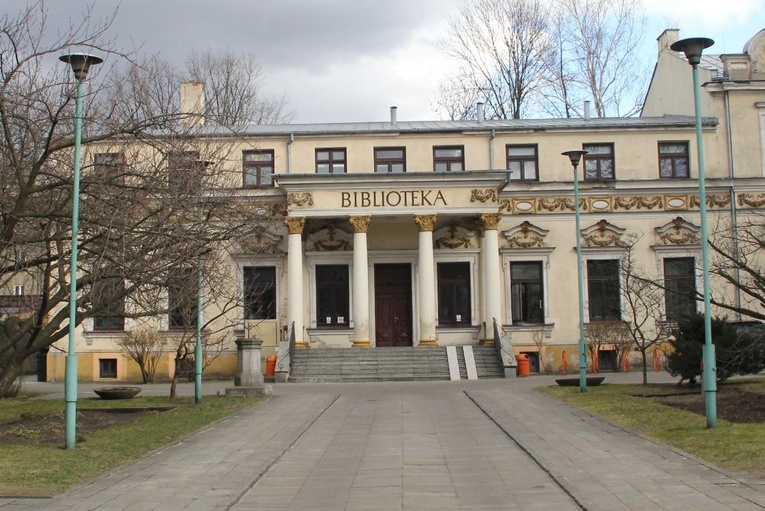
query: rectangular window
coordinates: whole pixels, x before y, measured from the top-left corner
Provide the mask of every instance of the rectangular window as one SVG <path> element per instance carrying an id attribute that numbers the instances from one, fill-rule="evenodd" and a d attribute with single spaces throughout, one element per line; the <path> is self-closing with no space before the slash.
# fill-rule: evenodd
<path id="1" fill-rule="evenodd" d="M 186 330 L 196 327 L 197 319 L 197 274 L 190 268 L 175 269 L 168 277 L 167 285 L 168 301 L 168 327 L 172 330 Z"/>
<path id="2" fill-rule="evenodd" d="M 94 176 L 101 184 L 124 184 L 125 160 L 123 153 L 115 152 L 109 153 L 95 153 L 93 158 L 94 168 Z"/>
<path id="3" fill-rule="evenodd" d="M 346 173 L 346 148 L 335 148 L 333 149 L 316 149 L 316 174 L 342 174 Z"/>
<path id="4" fill-rule="evenodd" d="M 99 378 L 104 379 L 117 379 L 117 359 L 109 359 L 99 359 Z"/>
<path id="5" fill-rule="evenodd" d="M 458 172 L 464 170 L 464 146 L 445 146 L 437 147 L 433 147 L 433 156 L 434 172 Z"/>
<path id="6" fill-rule="evenodd" d="M 665 316 L 667 321 L 675 321 L 696 313 L 696 301 L 695 296 L 696 290 L 695 259 L 691 257 L 683 258 L 665 258 L 663 262 L 664 270 L 665 300 Z"/>
<path id="7" fill-rule="evenodd" d="M 274 161 L 274 150 L 247 150 L 242 152 L 243 164 L 243 187 L 248 188 L 268 187 L 273 185 Z"/>
<path id="8" fill-rule="evenodd" d="M 589 152 L 584 157 L 584 181 L 607 181 L 615 179 L 614 144 L 584 144 L 582 149 Z"/>
<path id="9" fill-rule="evenodd" d="M 14 285 L 14 296 L 24 296 L 25 292 L 24 285 Z"/>
<path id="10" fill-rule="evenodd" d="M 544 323 L 544 298 L 542 274 L 543 267 L 541 262 L 514 262 L 510 264 L 511 278 L 512 323 Z"/>
<path id="11" fill-rule="evenodd" d="M 450 325 L 454 326 L 471 324 L 471 299 L 470 276 L 470 264 L 466 262 L 437 263 L 438 297 L 439 325 Z"/>
<path id="12" fill-rule="evenodd" d="M 538 180 L 538 160 L 537 145 L 506 145 L 507 168 L 509 171 L 509 179 L 517 181 L 533 181 Z"/>
<path id="13" fill-rule="evenodd" d="M 168 165 L 168 182 L 170 190 L 186 193 L 192 193 L 199 189 L 201 177 L 201 172 L 204 167 L 200 161 L 199 152 L 195 151 L 171 151 L 167 157 Z"/>
<path id="14" fill-rule="evenodd" d="M 620 299 L 619 260 L 587 260 L 587 277 L 589 312 L 589 321 L 608 320 L 621 320 Z"/>
<path id="15" fill-rule="evenodd" d="M 244 292 L 244 303 L 245 319 L 276 319 L 276 267 L 245 267 L 243 270 Z"/>
<path id="16" fill-rule="evenodd" d="M 92 288 L 92 294 L 91 301 L 99 310 L 98 315 L 93 317 L 93 327 L 94 331 L 123 331 L 125 327 L 125 303 L 123 295 L 125 288 L 124 280 L 120 278 L 104 278 L 95 282 Z"/>
<path id="17" fill-rule="evenodd" d="M 316 280 L 317 326 L 333 326 L 346 327 L 349 323 L 349 270 L 347 265 L 316 265 Z"/>
<path id="18" fill-rule="evenodd" d="M 401 147 L 386 147 L 382 148 L 374 148 L 374 156 L 375 172 L 380 173 L 402 173 L 406 171 L 406 161 L 405 148 Z"/>
<path id="19" fill-rule="evenodd" d="M 660 179 L 690 178 L 689 167 L 689 154 L 687 142 L 658 142 Z"/>

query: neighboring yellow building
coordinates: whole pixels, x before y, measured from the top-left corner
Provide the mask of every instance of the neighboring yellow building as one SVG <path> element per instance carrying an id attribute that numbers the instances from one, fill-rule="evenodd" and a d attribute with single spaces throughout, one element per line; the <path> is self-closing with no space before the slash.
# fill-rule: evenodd
<path id="1" fill-rule="evenodd" d="M 377 122 L 253 126 L 231 138 L 212 127 L 201 130 L 206 143 L 227 144 L 236 157 L 226 168 L 240 177 L 240 195 L 271 206 L 272 213 L 285 219 L 240 247 L 231 261 L 243 301 L 231 338 L 256 337 L 263 340 L 262 358 L 274 353 L 293 325 L 296 345 L 312 348 L 472 345 L 493 338 L 492 321 L 502 324 L 516 351 L 530 353 L 533 365 L 560 371 L 565 350 L 573 369 L 577 366 L 578 314 L 572 165 L 562 152 L 571 149 L 589 150 L 579 169 L 586 322 L 621 317 L 620 260 L 625 252 L 619 241 L 632 234 L 641 236 L 634 253 L 646 272 L 677 286 L 700 286 L 698 174 L 690 65 L 681 56 L 667 49 L 679 34 L 671 29 L 660 36 L 658 62 L 641 117 L 490 121 L 400 121 L 393 106 L 388 120 Z M 765 196 L 765 30 L 750 41 L 741 55 L 704 56 L 703 131 L 710 221 L 729 221 L 736 216 L 763 212 Z M 138 379 L 137 369 L 112 343 L 131 322 L 104 329 L 86 320 L 78 340 L 81 380 Z M 670 320 L 701 305 L 675 296 L 664 301 L 663 319 Z M 237 367 L 233 343 L 217 363 L 217 375 L 232 376 Z M 183 105 L 197 104 L 204 99 L 198 86 L 184 86 Z M 49 378 L 63 379 L 63 356 L 50 354 Z M 714 281 L 715 291 L 739 299 L 733 291 Z M 172 318 L 158 318 L 161 331 L 171 331 Z M 166 375 L 173 362 L 170 352 L 159 372 Z"/>

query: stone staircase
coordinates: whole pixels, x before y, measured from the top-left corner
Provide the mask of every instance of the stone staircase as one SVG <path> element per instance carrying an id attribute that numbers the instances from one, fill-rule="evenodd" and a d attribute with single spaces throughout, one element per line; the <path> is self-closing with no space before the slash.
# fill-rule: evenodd
<path id="1" fill-rule="evenodd" d="M 446 347 L 398 347 L 396 348 L 383 348 L 315 349 L 295 350 L 292 360 L 290 382 L 363 382 L 386 381 L 433 381 L 450 379 Z M 503 370 L 493 346 L 473 346 L 478 378 L 503 378 Z M 460 374 L 462 379 L 467 378 L 462 347 L 458 347 L 457 351 L 460 364 Z"/>

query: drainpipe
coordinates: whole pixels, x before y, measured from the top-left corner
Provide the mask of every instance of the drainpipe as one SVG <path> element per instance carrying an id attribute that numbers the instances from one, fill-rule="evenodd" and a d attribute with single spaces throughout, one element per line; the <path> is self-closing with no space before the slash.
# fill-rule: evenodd
<path id="1" fill-rule="evenodd" d="M 289 139 L 287 142 L 287 173 L 290 174 L 292 169 L 292 163 L 291 146 L 295 139 L 294 134 L 290 134 Z"/>
<path id="2" fill-rule="evenodd" d="M 489 142 L 489 156 L 490 160 L 489 165 L 489 170 L 494 170 L 494 148 L 495 130 L 491 129 L 490 133 Z"/>
<path id="3" fill-rule="evenodd" d="M 729 90 L 724 90 L 724 105 L 726 121 L 726 129 L 728 156 L 728 160 L 729 164 L 728 169 L 731 184 L 729 188 L 731 220 L 731 224 L 734 254 L 738 255 L 739 250 L 737 213 L 736 202 L 736 194 L 733 182 L 735 178 L 735 170 L 733 156 L 733 146 L 729 94 Z M 734 296 L 735 306 L 740 309 L 741 305 L 741 291 L 739 287 L 734 287 Z M 734 277 L 736 282 L 740 282 L 740 272 L 738 266 L 734 266 Z M 741 322 L 742 316 L 740 312 L 736 311 L 736 319 Z"/>

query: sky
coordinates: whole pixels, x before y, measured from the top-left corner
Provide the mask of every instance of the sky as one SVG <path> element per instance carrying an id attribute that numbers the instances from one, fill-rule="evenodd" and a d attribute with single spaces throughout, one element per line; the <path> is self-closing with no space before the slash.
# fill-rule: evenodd
<path id="1" fill-rule="evenodd" d="M 115 37 L 117 46 L 125 48 L 139 47 L 141 52 L 148 55 L 157 54 L 181 67 L 190 50 L 225 49 L 255 54 L 266 77 L 265 91 L 271 95 L 285 97 L 294 122 L 346 122 L 387 120 L 390 106 L 398 106 L 398 120 L 429 120 L 437 118 L 433 106 L 439 84 L 455 71 L 454 64 L 437 49 L 436 43 L 445 33 L 449 16 L 457 13 L 465 0 L 62 0 L 48 0 L 48 25 L 53 30 L 81 17 L 84 10 L 91 6 L 95 17 L 108 16 L 118 10 L 108 35 Z M 665 28 L 679 28 L 681 38 L 701 36 L 713 38 L 716 43 L 707 53 L 739 53 L 749 38 L 765 27 L 765 0 L 642 0 L 649 20 L 642 51 L 648 65 L 656 61 L 656 39 Z M 26 0 L 0 0 L 0 13 L 13 14 L 23 6 Z"/>

